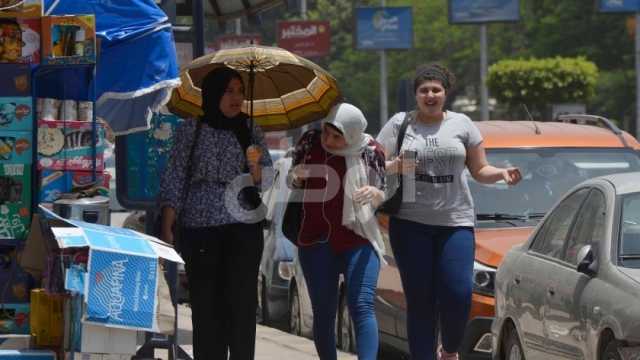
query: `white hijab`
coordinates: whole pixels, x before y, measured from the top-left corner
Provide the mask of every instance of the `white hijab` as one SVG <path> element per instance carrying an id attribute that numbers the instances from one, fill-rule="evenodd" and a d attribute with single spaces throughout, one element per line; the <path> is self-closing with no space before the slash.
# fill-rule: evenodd
<path id="1" fill-rule="evenodd" d="M 334 106 L 324 121 L 340 130 L 347 143 L 347 147 L 339 150 L 330 150 L 323 146 L 326 151 L 334 155 L 345 157 L 347 171 L 345 175 L 342 225 L 346 226 L 357 234 L 369 240 L 383 264 L 387 264 L 384 259 L 385 248 L 382 236 L 377 220 L 374 207 L 370 204 L 361 205 L 353 200 L 353 194 L 359 189 L 368 185 L 368 168 L 362 158 L 362 154 L 366 149 L 372 137 L 364 132 L 367 122 L 362 112 L 355 106 L 345 103 L 340 103 Z"/>

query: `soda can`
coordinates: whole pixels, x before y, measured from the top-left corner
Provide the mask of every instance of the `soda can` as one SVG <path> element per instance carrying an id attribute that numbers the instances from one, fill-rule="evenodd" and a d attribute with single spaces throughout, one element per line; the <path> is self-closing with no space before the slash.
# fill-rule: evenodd
<path id="1" fill-rule="evenodd" d="M 78 119 L 78 111 L 77 102 L 74 100 L 63 100 L 62 105 L 62 120 L 67 121 L 77 121 Z"/>
<path id="2" fill-rule="evenodd" d="M 42 103 L 41 120 L 59 120 L 60 110 L 60 100 L 55 99 L 51 98 L 43 98 Z"/>
<path id="3" fill-rule="evenodd" d="M 78 104 L 78 120 L 81 121 L 89 121 L 87 122 L 93 121 L 93 102 L 89 101 L 79 101 Z"/>

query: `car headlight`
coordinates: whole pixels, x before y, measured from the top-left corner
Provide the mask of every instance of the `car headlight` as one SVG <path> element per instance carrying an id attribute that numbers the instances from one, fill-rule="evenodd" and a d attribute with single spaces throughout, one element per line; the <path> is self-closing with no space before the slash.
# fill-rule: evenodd
<path id="1" fill-rule="evenodd" d="M 474 260 L 473 277 L 473 292 L 483 295 L 494 297 L 495 281 L 496 269 L 482 264 Z"/>

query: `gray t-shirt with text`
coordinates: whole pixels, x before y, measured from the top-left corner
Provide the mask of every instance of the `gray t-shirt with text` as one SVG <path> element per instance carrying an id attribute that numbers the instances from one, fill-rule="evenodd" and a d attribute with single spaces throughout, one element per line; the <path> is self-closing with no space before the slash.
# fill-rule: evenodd
<path id="1" fill-rule="evenodd" d="M 403 203 L 396 217 L 403 219 L 430 225 L 449 226 L 474 226 L 474 207 L 465 172 L 467 149 L 478 145 L 483 141 L 481 134 L 470 118 L 463 114 L 446 110 L 444 120 L 436 124 L 425 124 L 415 120 L 412 116 L 400 151 L 413 150 L 417 152 L 418 166 L 415 173 L 415 181 L 405 175 L 403 183 Z M 396 157 L 396 143 L 400 128 L 405 117 L 405 113 L 398 113 L 388 121 L 378 135 L 377 140 L 385 149 L 389 160 Z M 393 186 L 389 186 L 390 191 L 394 191 Z"/>

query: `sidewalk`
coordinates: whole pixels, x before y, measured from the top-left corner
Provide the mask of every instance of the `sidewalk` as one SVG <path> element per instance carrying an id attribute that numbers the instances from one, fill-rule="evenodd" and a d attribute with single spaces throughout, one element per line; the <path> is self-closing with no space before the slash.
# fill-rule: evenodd
<path id="1" fill-rule="evenodd" d="M 305 360 L 318 359 L 313 342 L 309 339 L 292 335 L 288 333 L 272 328 L 260 325 L 257 325 L 256 344 L 256 353 L 255 360 L 277 360 L 286 359 Z M 192 355 L 192 343 L 191 314 L 190 309 L 186 306 L 180 306 L 179 311 L 179 341 L 183 348 L 188 354 Z M 353 360 L 357 359 L 356 355 L 338 352 L 338 359 L 343 360 Z M 156 350 L 156 357 L 164 360 L 168 359 L 167 352 L 163 350 Z"/>
<path id="2" fill-rule="evenodd" d="M 313 342 L 309 339 L 292 335 L 288 333 L 272 328 L 257 324 L 255 360 L 277 360 L 288 359 L 297 360 L 318 359 Z M 178 341 L 186 352 L 192 356 L 193 353 L 192 340 L 191 312 L 189 306 L 179 305 L 178 326 L 179 326 Z M 115 212 L 111 214 L 111 226 L 121 226 L 129 212 Z M 352 354 L 338 352 L 338 360 L 356 360 L 357 356 Z M 156 358 L 168 360 L 168 352 L 165 350 L 156 350 Z M 143 339 L 142 334 L 139 339 L 139 345 L 142 345 Z"/>

